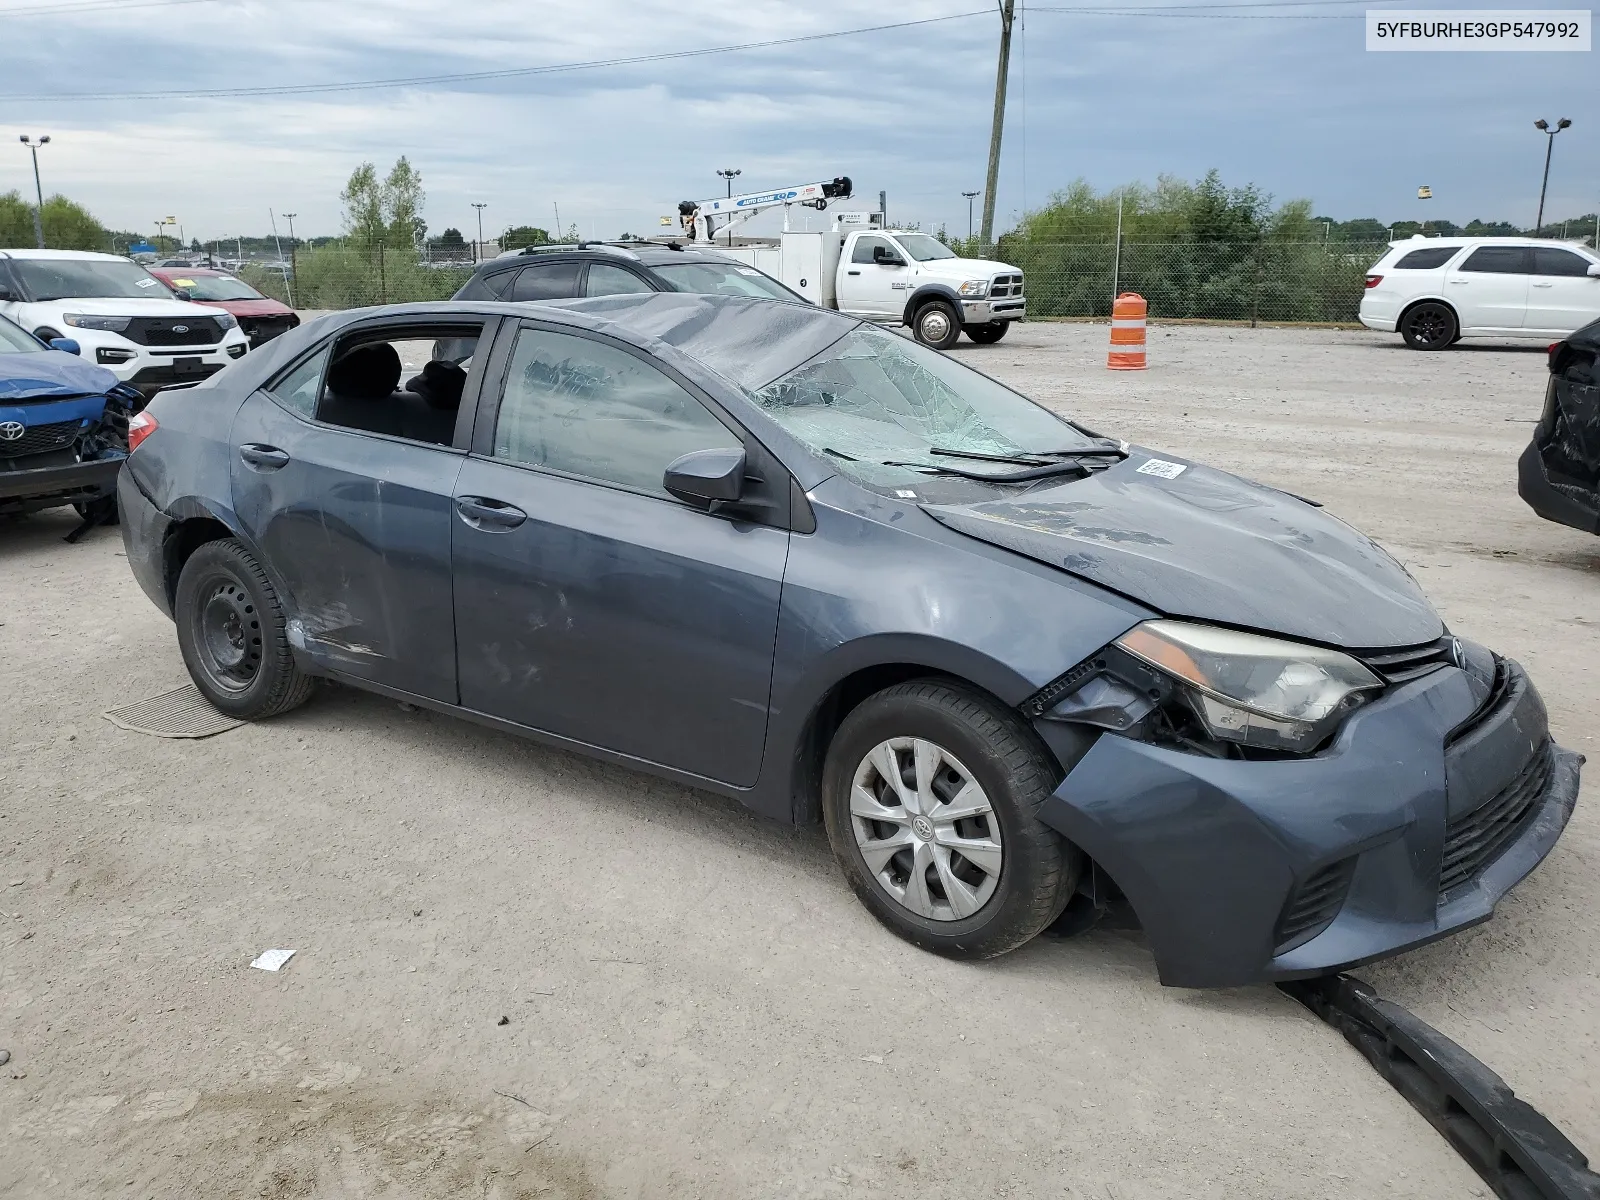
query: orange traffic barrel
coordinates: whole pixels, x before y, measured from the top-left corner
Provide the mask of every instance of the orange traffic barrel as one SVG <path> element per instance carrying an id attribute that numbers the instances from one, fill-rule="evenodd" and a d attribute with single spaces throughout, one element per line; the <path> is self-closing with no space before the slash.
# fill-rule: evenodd
<path id="1" fill-rule="evenodd" d="M 1146 370 L 1146 329 L 1147 303 L 1143 297 L 1133 293 L 1123 293 L 1114 299 L 1107 367 L 1113 370 Z"/>

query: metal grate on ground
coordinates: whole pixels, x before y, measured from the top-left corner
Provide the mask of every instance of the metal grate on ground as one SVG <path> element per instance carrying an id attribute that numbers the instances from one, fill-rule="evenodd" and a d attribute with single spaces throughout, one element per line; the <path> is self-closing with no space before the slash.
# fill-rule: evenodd
<path id="1" fill-rule="evenodd" d="M 175 738 L 203 738 L 228 731 L 244 723 L 217 711 L 191 684 L 163 694 L 106 711 L 103 715 L 119 728 L 160 737 Z"/>

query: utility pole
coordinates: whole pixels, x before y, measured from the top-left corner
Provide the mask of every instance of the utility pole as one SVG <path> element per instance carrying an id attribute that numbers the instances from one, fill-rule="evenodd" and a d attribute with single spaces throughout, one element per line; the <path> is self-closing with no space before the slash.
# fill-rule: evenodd
<path id="1" fill-rule="evenodd" d="M 994 213 L 1005 111 L 1010 52 L 1015 0 L 998 0 L 1002 27 L 995 88 L 995 97 L 981 231 L 981 241 L 984 246 L 992 245 Z"/>
<path id="2" fill-rule="evenodd" d="M 45 249 L 45 242 L 42 225 L 42 189 L 39 172 L 37 154 L 38 148 L 49 143 L 51 139 L 48 135 L 41 136 L 37 142 L 32 141 L 28 135 L 21 135 L 20 142 L 28 147 L 32 155 L 33 167 L 35 177 L 37 206 L 34 211 L 34 226 L 37 248 Z"/>
<path id="3" fill-rule="evenodd" d="M 472 202 L 472 206 L 477 210 L 477 224 L 478 238 L 475 249 L 474 263 L 481 261 L 483 242 L 482 212 L 486 206 L 486 202 Z"/>

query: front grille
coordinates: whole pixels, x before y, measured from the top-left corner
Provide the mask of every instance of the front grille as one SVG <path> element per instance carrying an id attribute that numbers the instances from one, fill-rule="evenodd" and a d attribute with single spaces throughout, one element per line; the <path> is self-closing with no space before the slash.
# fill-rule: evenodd
<path id="1" fill-rule="evenodd" d="M 1448 635 L 1424 645 L 1401 649 L 1360 654 L 1360 660 L 1390 685 L 1399 685 L 1421 677 L 1441 667 L 1455 665 L 1454 652 L 1454 639 Z"/>
<path id="2" fill-rule="evenodd" d="M 1275 954 L 1280 954 L 1310 940 L 1329 926 L 1337 916 L 1346 899 L 1357 859 L 1353 856 L 1320 868 L 1312 874 L 1291 893 L 1275 931 Z"/>
<path id="3" fill-rule="evenodd" d="M 221 328 L 214 319 L 204 317 L 158 318 L 133 318 L 123 336 L 136 343 L 151 346 L 199 346 L 216 344 L 222 337 Z M 182 327 L 184 332 L 177 332 L 177 327 Z"/>
<path id="4" fill-rule="evenodd" d="M 1447 825 L 1439 889 L 1441 895 L 1471 880 L 1500 855 L 1523 830 L 1535 811 L 1539 800 L 1548 784 L 1553 766 L 1553 751 L 1547 738 L 1507 787 L 1471 811 L 1451 819 Z"/>
<path id="5" fill-rule="evenodd" d="M 992 283 L 989 294 L 991 298 L 1002 298 L 1023 295 L 1023 278 L 1021 274 L 996 276 Z"/>
<path id="6" fill-rule="evenodd" d="M 0 440 L 0 457 L 19 457 L 56 450 L 69 445 L 75 440 L 83 425 L 83 421 L 68 421 L 27 427 L 20 439 Z"/>

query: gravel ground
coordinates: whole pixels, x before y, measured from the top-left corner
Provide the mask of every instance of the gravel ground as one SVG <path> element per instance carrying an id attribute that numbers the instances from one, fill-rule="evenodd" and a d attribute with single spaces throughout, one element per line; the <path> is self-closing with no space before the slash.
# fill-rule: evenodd
<path id="1" fill-rule="evenodd" d="M 1337 1036 L 1269 987 L 1206 993 L 1162 989 L 1137 931 L 1100 931 L 1071 942 L 1041 939 L 1001 961 L 966 966 L 919 953 L 876 926 L 845 889 L 819 832 L 764 824 L 735 804 L 348 690 L 330 689 L 291 716 L 191 743 L 120 732 L 98 714 L 185 682 L 171 627 L 135 587 L 112 530 L 66 546 L 72 517 L 49 514 L 0 524 L 0 1044 L 0 1194 L 9 1197 L 808 1197 L 812 1196 L 1295 1197 L 1488 1195 L 1451 1149 Z M 1514 462 L 1541 402 L 1544 362 L 1539 349 L 1471 346 L 1443 355 L 1410 354 L 1392 339 L 1356 332 L 1153 327 L 1148 373 L 1104 371 L 1105 326 L 1027 324 L 1002 345 L 957 353 L 1105 432 L 1201 458 L 1317 499 L 1392 547 L 1425 584 L 1454 628 L 1520 658 L 1533 671 L 1563 742 L 1587 749 L 1600 644 L 1593 603 L 1600 543 L 1533 518 L 1514 494 Z M 1600 857 L 1591 785 L 1560 847 L 1487 926 L 1362 973 L 1466 1045 L 1591 1152 L 1600 1151 L 1594 897 Z M 247 968 L 269 946 L 298 951 L 280 975 Z"/>

